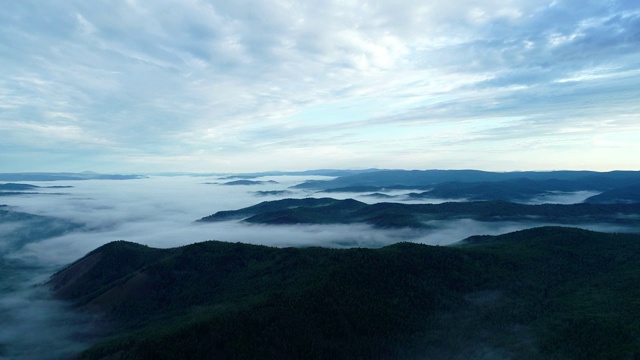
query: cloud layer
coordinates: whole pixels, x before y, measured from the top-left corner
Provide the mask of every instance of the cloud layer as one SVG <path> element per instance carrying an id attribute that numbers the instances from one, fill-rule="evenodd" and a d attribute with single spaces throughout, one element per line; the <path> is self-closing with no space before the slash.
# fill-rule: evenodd
<path id="1" fill-rule="evenodd" d="M 497 170 L 579 168 L 595 169 L 638 168 L 632 154 L 638 149 L 640 80 L 640 4 L 628 1 L 460 0 L 427 4 L 422 1 L 385 2 L 343 1 L 122 1 L 25 1 L 6 4 L 0 11 L 0 130 L 3 135 L 0 156 L 5 171 L 63 170 L 136 171 L 182 170 L 187 171 L 244 171 L 330 167 L 480 168 Z"/>
<path id="2" fill-rule="evenodd" d="M 0 357 L 10 359 L 43 359 L 68 357 L 90 345 L 100 334 L 101 329 L 96 319 L 73 312 L 68 305 L 51 299 L 43 288 L 33 286 L 45 282 L 51 274 L 101 245 L 116 240 L 127 240 L 155 247 L 174 247 L 209 240 L 250 243 L 281 247 L 291 246 L 358 247 L 379 247 L 402 241 L 439 245 L 449 245 L 472 235 L 493 235 L 548 224 L 505 222 L 483 222 L 467 219 L 429 221 L 427 229 L 375 229 L 363 224 L 345 225 L 306 225 L 278 226 L 252 225 L 239 222 L 197 223 L 193 221 L 218 211 L 243 208 L 267 200 L 276 200 L 280 196 L 255 196 L 255 190 L 270 191 L 286 189 L 309 178 L 287 176 L 258 179 L 278 181 L 249 186 L 228 186 L 217 184 L 229 179 L 183 176 L 157 177 L 128 180 L 94 180 L 76 181 L 60 195 L 60 189 L 42 187 L 39 194 L 4 197 L 2 201 L 9 205 L 2 209 L 54 217 L 42 219 L 34 216 L 8 217 L 0 219 L 0 281 Z M 588 229 L 608 231 L 631 231 L 623 226 L 588 224 Z M 327 193 L 309 193 L 303 190 L 291 189 L 287 197 L 327 196 Z M 583 200 L 586 194 L 558 194 L 556 199 L 566 202 Z M 331 193 L 342 198 L 354 197 L 364 201 L 375 201 L 360 194 Z M 39 185 L 49 185 L 45 182 L 33 182 Z"/>

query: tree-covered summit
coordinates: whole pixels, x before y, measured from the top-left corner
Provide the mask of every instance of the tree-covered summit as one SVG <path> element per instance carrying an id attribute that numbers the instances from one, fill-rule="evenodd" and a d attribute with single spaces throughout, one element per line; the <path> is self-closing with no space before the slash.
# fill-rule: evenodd
<path id="1" fill-rule="evenodd" d="M 281 248 L 211 241 L 170 249 L 155 249 L 126 242 L 111 243 L 92 252 L 53 277 L 50 283 L 60 298 L 67 299 L 83 310 L 103 312 L 115 331 L 109 340 L 97 345 L 80 356 L 89 359 L 124 358 L 138 359 L 207 358 L 274 358 L 348 359 L 357 358 L 405 359 L 426 358 L 478 358 L 490 353 L 503 358 L 624 359 L 640 355 L 639 292 L 636 285 L 640 279 L 640 235 L 598 233 L 573 228 L 543 227 L 492 237 L 472 237 L 452 248 L 402 243 L 376 249 Z"/>

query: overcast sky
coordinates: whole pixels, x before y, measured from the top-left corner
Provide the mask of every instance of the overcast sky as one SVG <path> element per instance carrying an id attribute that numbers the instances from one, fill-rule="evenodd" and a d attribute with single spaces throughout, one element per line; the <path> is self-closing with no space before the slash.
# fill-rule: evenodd
<path id="1" fill-rule="evenodd" d="M 518 170 L 581 169 L 599 170 L 640 169 L 640 2 L 633 0 L 570 0 L 328 1 L 196 1 L 21 0 L 4 2 L 0 8 L 0 172 L 51 171 L 148 172 L 158 171 L 230 172 L 324 168 L 378 168 Z"/>

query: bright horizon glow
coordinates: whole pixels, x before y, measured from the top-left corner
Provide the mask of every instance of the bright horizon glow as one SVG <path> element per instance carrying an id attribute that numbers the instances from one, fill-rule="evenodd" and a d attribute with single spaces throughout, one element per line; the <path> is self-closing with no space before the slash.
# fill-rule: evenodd
<path id="1" fill-rule="evenodd" d="M 25 0 L 3 4 L 0 17 L 0 172 L 60 172 L 145 173 L 162 172 L 227 173 L 277 170 L 290 171 L 325 168 L 448 169 L 478 169 L 490 171 L 542 170 L 640 170 L 640 9 L 640 3 L 618 0 L 603 2 L 516 0 L 451 1 L 429 4 L 419 1 L 390 2 L 343 1 L 174 1 L 80 1 Z"/>

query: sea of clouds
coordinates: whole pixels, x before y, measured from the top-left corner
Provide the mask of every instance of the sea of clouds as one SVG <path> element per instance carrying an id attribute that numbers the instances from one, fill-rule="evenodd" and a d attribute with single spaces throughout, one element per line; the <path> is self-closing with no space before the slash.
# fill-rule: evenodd
<path id="1" fill-rule="evenodd" d="M 223 185 L 228 179 L 200 176 L 150 176 L 142 179 L 128 180 L 92 180 L 61 182 L 28 182 L 39 186 L 72 185 L 61 193 L 60 189 L 40 189 L 40 194 L 33 194 L 2 197 L 0 203 L 9 205 L 3 209 L 49 217 L 47 221 L 23 220 L 13 222 L 5 219 L 0 225 L 0 254 L 3 267 L 0 278 L 0 358 L 15 359 L 46 359 L 53 355 L 63 358 L 79 352 L 93 341 L 94 320 L 70 310 L 67 304 L 51 299 L 41 286 L 51 274 L 96 248 L 111 241 L 125 240 L 160 248 L 174 247 L 207 240 L 238 242 L 276 246 L 379 247 L 402 241 L 436 245 L 450 245 L 473 235 L 494 235 L 546 224 L 507 222 L 492 223 L 466 219 L 430 222 L 428 229 L 376 229 L 366 224 L 346 225 L 304 225 L 276 226 L 249 224 L 238 221 L 203 223 L 195 221 L 221 210 L 239 209 L 264 201 L 275 200 L 285 197 L 295 198 L 314 197 L 352 198 L 368 203 L 391 200 L 378 199 L 354 193 L 323 193 L 289 188 L 308 179 L 324 179 L 320 177 L 284 176 L 257 178 L 265 182 L 258 185 Z M 564 203 L 579 202 L 593 194 L 587 193 L 557 194 L 554 199 Z M 608 231 L 625 231 L 618 226 L 591 224 L 586 228 Z M 285 196 L 258 196 L 255 191 L 271 191 L 289 190 Z M 392 192 L 393 201 L 404 201 L 403 196 L 412 190 Z M 445 199 L 419 200 L 419 202 L 441 202 Z M 37 227 L 57 229 L 54 233 Z"/>

